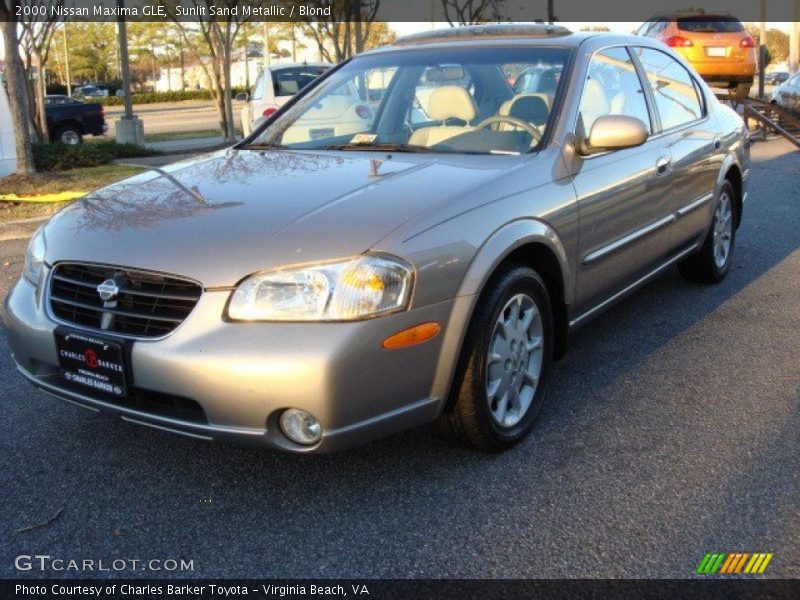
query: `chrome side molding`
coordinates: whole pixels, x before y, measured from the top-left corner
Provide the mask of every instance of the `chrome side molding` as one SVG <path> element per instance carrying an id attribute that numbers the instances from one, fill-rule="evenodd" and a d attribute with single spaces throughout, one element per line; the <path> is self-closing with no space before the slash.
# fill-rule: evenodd
<path id="1" fill-rule="evenodd" d="M 570 328 L 573 329 L 583 324 L 587 321 L 594 315 L 630 293 L 656 276 L 672 265 L 693 252 L 699 247 L 699 243 L 694 244 L 675 255 L 645 275 L 594 307 L 574 319 L 570 321 Z"/>

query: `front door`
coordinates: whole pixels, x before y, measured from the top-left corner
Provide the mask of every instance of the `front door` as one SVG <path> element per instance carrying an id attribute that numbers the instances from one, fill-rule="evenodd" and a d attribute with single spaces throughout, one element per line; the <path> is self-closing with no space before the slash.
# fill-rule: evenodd
<path id="1" fill-rule="evenodd" d="M 658 136 L 645 142 L 642 146 L 578 158 L 573 162 L 572 176 L 577 195 L 580 225 L 575 314 L 582 314 L 632 283 L 664 260 L 669 252 L 671 213 L 669 206 L 671 178 L 671 158 L 664 137 Z M 605 115 L 622 115 L 636 117 L 646 124 L 652 133 L 655 129 L 655 120 L 651 118 L 642 85 L 631 57 L 625 47 L 613 47 L 596 52 L 591 60 L 583 85 L 578 122 L 588 134 L 596 118 Z"/>

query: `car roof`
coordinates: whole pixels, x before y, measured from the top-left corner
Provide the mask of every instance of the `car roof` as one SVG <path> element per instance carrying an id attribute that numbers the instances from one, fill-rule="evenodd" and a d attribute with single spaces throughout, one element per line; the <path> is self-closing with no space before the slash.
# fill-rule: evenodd
<path id="1" fill-rule="evenodd" d="M 423 47 L 427 49 L 440 48 L 450 48 L 464 46 L 496 46 L 500 44 L 552 47 L 577 47 L 589 40 L 602 40 L 607 43 L 622 44 L 653 45 L 651 39 L 634 35 L 605 32 L 573 32 L 563 26 L 542 24 L 520 25 L 492 24 L 467 26 L 421 33 L 403 37 L 391 44 L 362 53 L 368 55 L 398 51 L 409 51 Z"/>

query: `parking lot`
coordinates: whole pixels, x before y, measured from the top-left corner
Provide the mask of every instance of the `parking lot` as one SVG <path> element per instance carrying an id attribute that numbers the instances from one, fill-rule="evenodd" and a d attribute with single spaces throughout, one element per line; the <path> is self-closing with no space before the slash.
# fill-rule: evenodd
<path id="1" fill-rule="evenodd" d="M 13 558 L 21 554 L 45 554 L 66 559 L 192 559 L 195 570 L 177 576 L 212 577 L 691 577 L 706 552 L 774 552 L 766 577 L 800 577 L 800 193 L 800 152 L 782 140 L 755 143 L 750 191 L 730 276 L 718 287 L 687 284 L 673 270 L 574 334 L 569 352 L 552 373 L 548 402 L 533 437 L 505 455 L 490 456 L 450 446 L 422 428 L 340 454 L 302 457 L 195 441 L 99 416 L 32 390 L 15 371 L 4 337 L 0 335 L 0 374 L 3 417 L 0 421 L 0 560 L 3 576 L 58 576 L 66 573 L 15 570 Z M 0 290 L 4 296 L 22 269 L 25 240 L 0 241 Z M 126 571 L 119 576 L 148 576 L 154 573 Z"/>

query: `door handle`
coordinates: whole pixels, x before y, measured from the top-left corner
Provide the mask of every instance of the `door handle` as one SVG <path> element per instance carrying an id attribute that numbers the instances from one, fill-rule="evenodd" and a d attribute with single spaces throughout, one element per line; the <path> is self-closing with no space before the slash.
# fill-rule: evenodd
<path id="1" fill-rule="evenodd" d="M 668 172 L 670 164 L 670 159 L 662 156 L 657 160 L 655 165 L 656 169 L 656 175 L 662 175 Z"/>
<path id="2" fill-rule="evenodd" d="M 719 137 L 715 137 L 713 141 L 713 148 L 716 150 L 720 148 L 721 146 L 721 138 Z"/>

